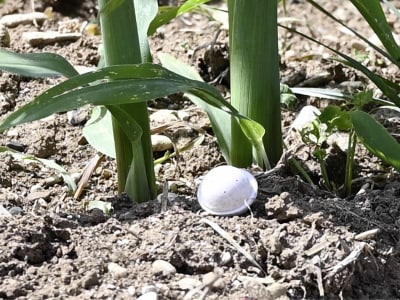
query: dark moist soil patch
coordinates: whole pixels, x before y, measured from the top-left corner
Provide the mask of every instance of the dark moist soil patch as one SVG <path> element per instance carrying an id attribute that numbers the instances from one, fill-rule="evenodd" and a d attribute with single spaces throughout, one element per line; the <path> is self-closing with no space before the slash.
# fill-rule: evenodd
<path id="1" fill-rule="evenodd" d="M 90 179 L 81 197 L 77 200 L 68 195 L 67 187 L 58 179 L 49 184 L 49 178 L 57 174 L 40 163 L 17 160 L 7 153 L 0 153 L 0 204 L 12 217 L 0 217 L 0 299 L 133 299 L 144 295 L 151 299 L 206 299 L 282 299 L 349 298 L 388 299 L 399 298 L 400 263 L 398 246 L 400 218 L 398 199 L 400 192 L 399 175 L 370 155 L 360 146 L 357 152 L 357 174 L 359 181 L 355 193 L 368 181 L 370 186 L 356 195 L 345 199 L 323 190 L 319 182 L 320 174 L 310 150 L 297 139 L 290 140 L 296 156 L 315 175 L 315 185 L 306 184 L 285 160 L 282 167 L 264 174 L 254 170 L 259 184 L 259 194 L 250 214 L 238 217 L 215 217 L 202 213 L 195 197 L 197 184 L 204 173 L 224 162 L 205 115 L 179 94 L 150 102 L 151 111 L 162 109 L 179 110 L 190 125 L 171 129 L 165 133 L 179 143 L 204 136 L 203 142 L 157 168 L 157 180 L 160 188 L 166 180 L 171 190 L 178 195 L 162 213 L 158 200 L 143 204 L 132 203 L 123 195 L 117 198 L 116 169 L 114 159 L 105 157 Z M 213 45 L 219 24 L 200 13 L 182 16 L 159 30 L 151 40 L 155 61 L 159 52 L 169 53 L 196 67 L 206 81 L 211 81 L 229 97 L 229 76 L 225 74 L 228 58 L 227 32 L 222 31 Z M 81 172 L 97 152 L 82 138 L 82 128 L 90 113 L 89 109 L 80 110 L 80 121 L 72 125 L 65 113 L 10 129 L 0 135 L 0 143 L 28 154 L 54 160 L 72 174 Z M 372 86 L 363 76 L 330 59 L 327 51 L 285 31 L 280 31 L 282 81 L 292 86 L 308 86 L 364 89 Z M 99 60 L 100 37 L 84 34 L 76 41 L 30 47 L 20 38 L 24 32 L 37 30 L 33 24 L 9 28 L 12 50 L 22 52 L 53 52 L 63 55 L 74 65 L 95 68 Z M 355 47 L 354 37 L 342 31 L 303 1 L 290 1 L 288 5 L 288 14 L 308 22 L 311 26 L 296 25 L 301 30 L 325 41 L 340 50 L 351 54 Z M 0 114 L 2 119 L 62 79 L 30 79 L 2 72 L 0 79 Z M 59 30 L 61 21 L 79 25 L 97 20 L 97 1 L 36 1 L 35 5 L 37 12 L 53 6 L 53 19 L 43 22 L 39 30 Z M 368 37 L 373 35 L 350 4 L 339 1 L 319 1 L 322 5 Z M 285 136 L 298 110 L 308 103 L 324 108 L 329 100 L 300 97 L 296 111 L 283 110 L 283 124 Z M 10 1 L 0 5 L 0 15 L 31 12 L 30 1 Z M 108 217 L 98 210 L 85 211 L 85 203 L 92 200 L 110 201 L 114 209 Z M 397 132 L 398 115 L 389 119 L 378 115 L 393 132 Z M 395 78 L 397 72 L 390 66 L 381 66 L 378 71 Z M 332 175 L 340 185 L 342 174 L 339 167 Z M 395 32 L 399 32 L 398 22 L 391 22 Z M 217 224 L 226 234 L 214 230 Z M 332 167 L 342 161 L 335 157 Z M 230 236 L 241 248 L 228 241 Z"/>

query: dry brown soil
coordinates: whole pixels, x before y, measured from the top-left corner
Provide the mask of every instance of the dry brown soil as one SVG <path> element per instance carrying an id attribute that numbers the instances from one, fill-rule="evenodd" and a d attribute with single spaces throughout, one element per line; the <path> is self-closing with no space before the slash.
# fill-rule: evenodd
<path id="1" fill-rule="evenodd" d="M 302 146 L 300 140 L 293 140 L 291 146 L 299 146 L 297 156 L 312 171 L 315 187 L 307 183 L 286 163 L 273 173 L 264 174 L 254 169 L 260 188 L 251 213 L 238 217 L 214 217 L 201 212 L 195 196 L 196 186 L 203 174 L 224 161 L 204 115 L 179 95 L 151 102 L 151 110 L 166 109 L 184 110 L 189 116 L 185 125 L 171 129 L 166 133 L 178 141 L 182 138 L 191 139 L 204 135 L 204 141 L 177 157 L 164 162 L 157 171 L 159 187 L 168 182 L 171 191 L 179 195 L 163 213 L 157 201 L 138 205 L 117 194 L 115 160 L 105 157 L 89 180 L 84 192 L 78 199 L 74 199 L 63 182 L 48 183 L 49 178 L 57 174 L 54 170 L 38 163 L 17 160 L 8 153 L 0 153 L 0 205 L 13 216 L 0 218 L 0 298 L 11 299 L 148 299 L 313 299 L 319 298 L 370 299 L 394 299 L 400 297 L 400 258 L 398 250 L 400 218 L 399 201 L 400 188 L 398 173 L 371 156 L 360 147 L 357 156 L 358 183 L 354 185 L 354 195 L 364 183 L 371 183 L 364 193 L 343 198 L 324 190 L 320 185 L 319 170 L 309 148 Z M 54 160 L 72 174 L 81 172 L 97 152 L 82 138 L 82 129 L 90 112 L 83 109 L 83 121 L 73 126 L 64 113 L 8 130 L 0 135 L 0 145 L 13 147 L 25 153 Z M 215 45 L 210 45 L 219 30 L 219 24 L 201 13 L 182 16 L 161 29 L 151 40 L 153 54 L 167 52 L 195 66 L 207 81 L 215 80 L 227 66 L 227 34 L 223 30 Z M 48 7 L 54 7 L 52 17 L 37 28 L 32 23 L 8 29 L 11 37 L 10 49 L 22 52 L 53 52 L 63 55 L 74 65 L 96 67 L 100 57 L 98 49 L 101 37 L 85 34 L 76 41 L 30 46 L 21 37 L 25 31 L 60 30 L 60 23 L 73 20 L 78 26 L 66 27 L 73 31 L 86 21 L 95 21 L 97 14 L 96 1 L 35 0 L 36 11 L 43 11 Z M 295 35 L 280 31 L 282 81 L 292 86 L 336 87 L 364 89 L 371 86 L 363 76 L 330 59 L 331 53 Z M 329 21 L 304 1 L 288 1 L 288 15 L 300 20 L 293 25 L 336 48 L 351 54 L 357 50 L 367 52 L 366 48 L 352 36 Z M 31 79 L 3 72 L 0 77 L 0 119 L 63 79 Z M 366 25 L 347 1 L 324 1 L 318 2 L 361 33 L 372 36 Z M 283 126 L 286 136 L 296 113 L 307 103 L 323 108 L 329 101 L 300 96 L 296 109 L 283 111 Z M 30 1 L 8 0 L 0 8 L 0 15 L 31 12 Z M 110 217 L 98 210 L 85 211 L 85 203 L 91 200 L 111 201 L 113 209 Z M 337 154 L 330 168 L 338 183 L 343 179 L 343 162 Z M 396 80 L 396 70 L 384 65 L 375 65 L 373 56 L 368 66 Z M 215 81 L 223 93 L 229 93 L 229 81 L 223 76 Z M 241 248 L 236 247 L 223 235 L 214 230 L 211 222 L 218 224 Z M 391 14 L 389 18 L 395 32 L 399 33 L 398 20 Z M 386 119 L 386 124 L 396 131 L 398 118 Z M 400 6 L 400 1 L 392 1 L 395 5 Z"/>

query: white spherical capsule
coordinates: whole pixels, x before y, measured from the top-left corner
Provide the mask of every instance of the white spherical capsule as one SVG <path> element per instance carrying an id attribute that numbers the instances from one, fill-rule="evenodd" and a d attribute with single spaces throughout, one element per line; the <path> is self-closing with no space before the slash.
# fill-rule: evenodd
<path id="1" fill-rule="evenodd" d="M 205 175 L 198 189 L 197 195 L 200 206 L 206 211 L 215 215 L 223 215 L 227 216 L 232 215 L 239 215 L 245 213 L 250 205 L 253 203 L 257 195 L 258 184 L 254 176 L 245 170 L 231 166 L 220 166 L 213 169 Z"/>

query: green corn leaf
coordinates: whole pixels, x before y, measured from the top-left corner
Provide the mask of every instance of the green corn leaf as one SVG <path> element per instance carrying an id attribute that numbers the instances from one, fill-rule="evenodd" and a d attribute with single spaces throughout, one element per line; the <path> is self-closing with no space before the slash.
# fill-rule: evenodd
<path id="1" fill-rule="evenodd" d="M 13 158 L 17 160 L 21 160 L 29 162 L 33 161 L 38 162 L 47 167 L 53 169 L 58 173 L 59 173 L 68 187 L 70 192 L 73 193 L 76 189 L 76 185 L 74 180 L 68 172 L 62 167 L 55 162 L 56 161 L 46 159 L 38 158 L 32 155 L 20 153 L 7 147 L 1 146 L 0 147 L 0 153 L 2 152 L 6 152 L 10 153 Z"/>
<path id="2" fill-rule="evenodd" d="M 122 65 L 106 67 L 98 71 L 91 72 L 76 76 L 48 90 L 39 96 L 37 98 L 9 116 L 5 121 L 0 124 L 0 131 L 19 124 L 28 122 L 43 118 L 54 113 L 71 110 L 88 104 L 99 105 L 110 105 L 145 102 L 149 100 L 179 92 L 189 92 L 203 96 L 203 101 L 209 104 L 234 114 L 239 115 L 236 111 L 229 103 L 224 100 L 216 89 L 206 83 L 187 79 L 164 68 L 158 65 L 152 64 L 141 64 L 139 65 Z"/>
<path id="3" fill-rule="evenodd" d="M 59 55 L 51 53 L 14 53 L 0 48 L 0 69 L 6 71 L 28 77 L 55 77 L 59 76 L 72 77 L 78 75 L 78 73 L 70 63 L 66 59 Z"/>
<path id="4" fill-rule="evenodd" d="M 103 106 L 98 106 L 93 108 L 92 112 L 91 117 L 83 129 L 83 134 L 88 142 L 93 147 L 98 151 L 112 158 L 116 158 L 115 146 L 113 142 L 114 140 L 114 136 L 112 126 L 112 120 L 111 113 Z"/>
<path id="5" fill-rule="evenodd" d="M 203 109 L 208 115 L 213 129 L 224 157 L 230 164 L 231 130 L 232 117 L 221 110 L 203 101 L 201 96 L 199 97 L 192 94 L 185 95 L 194 103 Z M 255 151 L 255 159 L 260 166 L 269 166 L 269 164 L 266 153 L 264 148 L 262 139 L 265 133 L 264 128 L 257 122 L 244 118 L 239 118 L 237 121 L 246 136 L 251 142 Z M 162 64 L 170 70 L 187 78 L 199 81 L 202 81 L 202 78 L 194 68 L 176 59 L 168 54 L 159 54 L 158 56 Z"/>
<path id="6" fill-rule="evenodd" d="M 48 90 L 39 96 L 35 100 L 13 113 L 0 124 L 1 131 L 16 125 L 40 119 L 54 113 L 71 110 L 88 104 L 99 105 L 113 105 L 144 102 L 155 98 L 162 97 L 179 92 L 186 92 L 202 100 L 201 104 L 221 110 L 224 114 L 229 113 L 237 117 L 244 118 L 226 101 L 222 97 L 216 89 L 206 83 L 185 78 L 158 65 L 150 64 L 142 64 L 138 65 L 125 65 L 106 67 L 101 70 L 87 73 L 74 77 Z M 248 126 L 249 122 L 242 122 L 242 126 Z M 253 144 L 257 144 L 259 140 L 253 139 Z M 221 131 L 225 130 L 225 127 L 221 127 Z M 258 145 L 255 149 L 262 149 Z"/>
<path id="7" fill-rule="evenodd" d="M 334 53 L 342 58 L 341 62 L 361 72 L 371 80 L 389 99 L 396 103 L 396 105 L 400 106 L 400 99 L 398 95 L 400 91 L 400 85 L 385 78 L 371 71 L 366 67 L 356 60 L 345 54 L 313 38 L 294 29 L 287 27 L 283 25 L 278 25 L 281 27 L 289 31 L 297 34 L 311 41 L 328 49 Z M 296 91 L 293 89 L 294 93 Z"/>
<path id="8" fill-rule="evenodd" d="M 293 93 L 307 96 L 314 97 L 329 99 L 342 101 L 349 101 L 349 102 L 353 100 L 354 95 L 335 89 L 324 88 L 292 87 L 291 90 Z M 394 105 L 393 102 L 379 98 L 377 98 L 373 97 L 372 100 L 378 104 L 388 105 L 389 106 Z"/>
<path id="9" fill-rule="evenodd" d="M 358 32 L 337 18 L 332 14 L 328 11 L 324 9 L 321 5 L 312 0 L 306 0 L 327 16 L 336 22 L 344 27 L 351 32 L 356 36 L 369 45 L 369 46 L 394 63 L 397 64 L 396 58 L 391 55 L 390 52 L 388 53 L 374 44 L 367 38 L 362 35 Z M 370 3 L 367 1 L 363 1 L 367 6 L 372 5 L 376 6 L 375 5 L 374 1 L 370 2 Z M 382 18 L 385 18 L 384 14 Z M 354 1 L 352 1 L 353 3 L 354 5 Z M 386 22 L 386 18 L 384 21 Z"/>
<path id="10" fill-rule="evenodd" d="M 219 109 L 215 107 L 207 105 L 198 97 L 191 94 L 185 94 L 190 100 L 198 106 L 202 108 L 208 115 L 211 124 L 218 141 L 221 151 L 225 159 L 230 163 L 231 128 L 231 117 L 227 114 Z M 202 78 L 194 68 L 178 60 L 172 56 L 168 54 L 161 53 L 157 55 L 163 66 L 172 71 L 184 77 L 199 81 L 202 81 Z"/>
<path id="11" fill-rule="evenodd" d="M 400 171 L 400 145 L 383 126 L 367 113 L 360 111 L 353 111 L 351 114 L 351 119 L 356 133 L 359 139 L 370 152 L 395 168 L 396 170 Z"/>
<path id="12" fill-rule="evenodd" d="M 253 148 L 253 159 L 257 165 L 268 170 L 272 168 L 271 167 L 265 148 L 264 149 L 263 137 L 265 134 L 265 129 L 258 123 L 252 120 L 244 118 L 239 118 L 241 119 L 236 119 L 244 134 L 247 138 L 252 144 Z M 274 145 L 270 145 L 273 147 Z"/>
<path id="13" fill-rule="evenodd" d="M 100 13 L 100 19 L 104 48 L 104 63 L 107 67 L 116 65 L 135 64 L 139 64 L 151 61 L 151 57 L 146 34 L 147 30 L 146 26 L 157 10 L 157 0 L 140 1 L 124 0 L 120 5 L 108 13 Z M 140 124 L 143 134 L 141 140 L 142 150 L 144 154 L 144 158 L 146 169 L 144 174 L 152 184 L 148 188 L 151 194 L 142 194 L 144 196 L 135 200 L 146 201 L 156 196 L 155 178 L 150 137 L 150 126 L 148 118 L 147 104 L 143 102 L 130 103 L 123 104 L 123 109 L 128 112 L 135 121 Z M 132 161 L 136 156 L 132 151 L 132 146 L 127 136 L 119 125 L 117 120 L 113 117 L 112 122 L 114 137 L 114 141 L 117 161 L 118 189 L 119 193 L 126 192 L 125 186 Z M 100 11 L 108 6 L 111 0 L 98 0 Z M 134 198 L 134 196 L 128 194 L 129 197 Z M 141 161 L 143 158 L 138 156 Z M 145 26 L 140 29 L 139 26 Z"/>
<path id="14" fill-rule="evenodd" d="M 134 2 L 136 17 L 138 33 L 138 37 L 141 51 L 142 55 L 142 62 L 151 62 L 152 58 L 148 41 L 148 37 L 147 32 L 150 25 L 153 20 L 157 14 L 158 9 L 158 5 L 157 0 L 148 0 L 144 1 L 140 0 L 134 0 Z"/>
<path id="15" fill-rule="evenodd" d="M 148 37 L 154 34 L 158 28 L 165 24 L 169 22 L 173 19 L 184 13 L 192 11 L 200 5 L 210 1 L 211 0 L 188 0 L 183 4 L 179 7 L 165 6 L 159 8 L 159 12 L 158 14 L 151 23 L 148 30 Z"/>
<path id="16" fill-rule="evenodd" d="M 391 28 L 387 21 L 386 17 L 383 11 L 379 0 L 351 0 L 352 4 L 356 7 L 363 16 L 380 40 L 389 53 L 393 57 L 393 61 L 400 67 L 400 48 L 393 37 Z"/>
<path id="17" fill-rule="evenodd" d="M 120 6 L 123 4 L 123 0 L 109 0 L 103 7 L 100 11 L 101 14 L 109 14 L 115 10 Z"/>
<path id="18" fill-rule="evenodd" d="M 264 1 L 228 0 L 229 24 L 231 103 L 240 113 L 261 124 L 266 130 L 263 140 L 264 145 L 271 163 L 276 164 L 282 156 L 282 139 L 279 70 L 279 60 L 277 34 L 277 1 Z M 250 166 L 253 162 L 252 147 L 243 134 L 242 128 L 232 123 L 232 143 L 231 150 L 232 164 L 241 167 Z"/>
<path id="19" fill-rule="evenodd" d="M 132 147 L 132 153 L 135 153 L 135 158 L 131 162 L 125 185 L 125 192 L 137 202 L 142 202 L 146 199 L 151 199 L 149 184 L 147 176 L 143 176 L 146 172 L 145 160 L 143 150 L 141 143 L 141 139 L 143 132 L 141 127 L 129 113 L 117 105 L 109 105 L 107 108 L 118 122 L 120 126 L 126 135 L 130 142 Z"/>

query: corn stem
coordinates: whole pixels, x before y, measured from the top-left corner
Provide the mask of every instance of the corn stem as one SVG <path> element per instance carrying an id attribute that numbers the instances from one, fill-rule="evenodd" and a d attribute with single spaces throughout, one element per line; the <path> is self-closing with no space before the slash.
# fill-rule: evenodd
<path id="1" fill-rule="evenodd" d="M 278 42 L 277 37 L 277 1 L 255 0 L 229 0 L 230 47 L 231 95 L 231 104 L 242 114 L 260 123 L 266 129 L 266 134 L 263 139 L 268 158 L 273 166 L 280 159 L 282 152 L 282 143 L 280 97 L 279 70 Z M 236 123 L 232 121 L 232 142 L 231 153 L 233 165 L 244 167 L 252 165 L 252 149 L 250 143 L 245 137 Z"/>
<path id="2" fill-rule="evenodd" d="M 140 144 L 133 146 L 120 126 L 117 120 L 113 118 L 113 127 L 117 161 L 118 177 L 118 187 L 119 193 L 126 192 L 130 198 L 138 202 L 142 202 L 147 201 L 155 197 L 155 179 L 150 134 L 150 127 L 146 102 L 137 104 L 126 104 L 118 106 L 134 118 L 141 127 L 143 131 Z M 141 50 L 138 34 L 135 12 L 134 1 L 130 0 L 122 0 L 118 1 L 108 0 L 99 0 L 100 20 L 103 40 L 105 65 L 109 66 L 113 65 L 142 63 L 144 55 Z M 133 174 L 129 171 L 133 168 L 145 170 L 145 174 Z M 136 151 L 133 154 L 133 148 L 141 147 L 141 151 Z"/>

